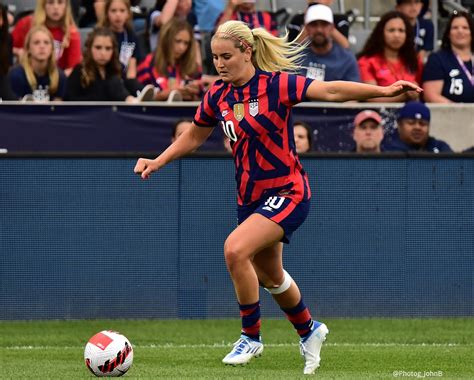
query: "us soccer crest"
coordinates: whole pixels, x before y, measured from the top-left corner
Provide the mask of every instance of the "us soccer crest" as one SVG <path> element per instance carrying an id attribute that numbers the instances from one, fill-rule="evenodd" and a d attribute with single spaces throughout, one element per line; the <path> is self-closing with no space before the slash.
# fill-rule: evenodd
<path id="1" fill-rule="evenodd" d="M 258 113 L 258 99 L 254 99 L 249 102 L 249 112 L 252 117 L 255 117 Z"/>
<path id="2" fill-rule="evenodd" d="M 245 113 L 244 108 L 244 104 L 242 103 L 236 103 L 235 105 L 234 103 L 233 109 L 234 117 L 239 121 L 241 121 L 244 117 Z"/>

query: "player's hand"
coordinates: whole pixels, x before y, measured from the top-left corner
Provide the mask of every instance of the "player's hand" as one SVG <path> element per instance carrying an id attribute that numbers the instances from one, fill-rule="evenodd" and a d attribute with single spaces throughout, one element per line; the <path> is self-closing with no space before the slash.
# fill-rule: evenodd
<path id="1" fill-rule="evenodd" d="M 420 88 L 417 84 L 407 81 L 401 80 L 396 82 L 389 86 L 385 87 L 386 93 L 387 94 L 384 96 L 393 97 L 412 91 L 413 91 L 419 94 L 423 91 L 421 87 Z"/>
<path id="2" fill-rule="evenodd" d="M 147 159 L 143 158 L 139 158 L 136 164 L 134 169 L 134 173 L 139 174 L 143 180 L 148 179 L 151 174 L 152 173 L 160 168 L 156 160 Z"/>

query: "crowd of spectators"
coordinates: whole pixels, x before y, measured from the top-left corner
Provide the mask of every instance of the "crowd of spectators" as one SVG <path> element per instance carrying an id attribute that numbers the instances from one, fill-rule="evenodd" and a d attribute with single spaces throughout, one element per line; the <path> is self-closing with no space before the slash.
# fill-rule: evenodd
<path id="1" fill-rule="evenodd" d="M 112 101 L 138 102 L 152 100 L 200 100 L 208 85 L 216 79 L 209 42 L 216 27 L 228 20 L 243 20 L 252 28 L 263 27 L 276 36 L 282 33 L 273 12 L 257 10 L 255 0 L 206 1 L 202 0 L 158 0 L 146 9 L 140 1 L 120 0 L 37 0 L 30 12 L 8 13 L 8 6 L 15 5 L 15 0 L 0 5 L 0 99 L 44 102 L 49 100 Z M 423 0 L 395 0 L 392 10 L 382 15 L 360 51 L 354 54 L 349 45 L 349 23 L 347 15 L 333 15 L 332 0 L 308 1 L 305 13 L 294 15 L 287 24 L 288 37 L 307 44 L 304 59 L 296 70 L 300 74 L 320 81 L 347 80 L 387 86 L 400 79 L 416 82 L 424 88 L 422 96 L 407 93 L 396 98 L 376 98 L 376 102 L 474 102 L 473 34 L 474 26 L 471 14 L 459 11 L 451 15 L 443 32 L 440 50 L 433 39 L 434 24 L 429 18 L 429 9 Z M 356 151 L 367 149 L 356 138 L 374 131 L 377 140 L 382 140 L 378 131 L 382 122 L 376 112 L 360 113 L 354 124 L 354 138 Z M 295 138 L 303 138 L 307 131 L 308 141 L 303 149 L 311 150 L 311 128 L 303 124 L 295 127 Z"/>

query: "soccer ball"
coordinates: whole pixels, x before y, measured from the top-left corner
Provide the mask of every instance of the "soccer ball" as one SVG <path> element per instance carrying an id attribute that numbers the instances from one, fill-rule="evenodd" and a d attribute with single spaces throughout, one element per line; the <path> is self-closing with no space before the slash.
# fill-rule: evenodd
<path id="1" fill-rule="evenodd" d="M 133 361 L 133 349 L 131 344 L 125 336 L 117 332 L 105 330 L 98 333 L 91 338 L 86 345 L 84 353 L 84 358 L 86 365 L 91 372 L 98 377 L 116 377 L 121 376 L 129 370 Z"/>

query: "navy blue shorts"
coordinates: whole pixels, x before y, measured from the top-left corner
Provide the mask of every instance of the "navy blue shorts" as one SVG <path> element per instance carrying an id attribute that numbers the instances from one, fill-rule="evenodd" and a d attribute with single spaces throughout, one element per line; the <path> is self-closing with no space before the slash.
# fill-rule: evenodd
<path id="1" fill-rule="evenodd" d="M 246 220 L 251 214 L 258 213 L 273 221 L 282 227 L 284 231 L 284 235 L 281 241 L 285 243 L 289 243 L 293 232 L 304 222 L 309 212 L 310 206 L 310 200 L 300 201 L 299 202 L 290 197 L 274 196 L 269 196 L 269 197 L 245 206 L 238 206 L 238 224 L 240 224 Z"/>

